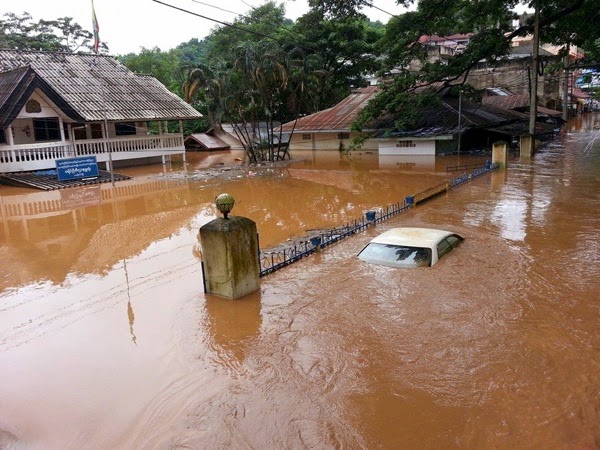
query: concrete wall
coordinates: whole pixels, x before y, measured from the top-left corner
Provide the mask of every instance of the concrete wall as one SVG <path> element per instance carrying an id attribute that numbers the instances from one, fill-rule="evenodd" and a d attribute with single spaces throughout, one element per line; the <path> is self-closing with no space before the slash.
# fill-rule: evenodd
<path id="1" fill-rule="evenodd" d="M 257 228 L 255 222 L 244 217 L 231 216 L 227 219 L 221 218 L 212 221 L 202 226 L 199 233 L 203 260 L 206 292 L 232 299 L 236 299 L 259 289 L 259 272 Z"/>
<path id="2" fill-rule="evenodd" d="M 436 141 L 432 139 L 426 140 L 387 139 L 381 139 L 379 142 L 379 155 L 435 155 L 436 151 Z"/>
<path id="3" fill-rule="evenodd" d="M 346 133 L 349 137 L 341 139 L 338 132 L 331 132 L 315 133 L 295 131 L 290 141 L 290 150 L 340 150 L 340 143 L 346 151 L 352 143 L 353 138 L 357 136 L 357 133 Z M 362 146 L 362 150 L 377 150 L 379 144 L 377 139 L 368 139 Z"/>
<path id="4" fill-rule="evenodd" d="M 529 86 L 528 69 L 531 63 L 529 58 L 521 58 L 519 59 L 511 60 L 497 66 L 490 66 L 484 63 L 480 64 L 470 71 L 467 78 L 467 83 L 471 84 L 475 89 L 480 90 L 490 87 L 501 87 L 519 95 L 529 95 Z M 538 97 L 546 99 L 560 99 L 560 91 L 559 72 L 551 74 L 546 72 L 538 78 Z"/>

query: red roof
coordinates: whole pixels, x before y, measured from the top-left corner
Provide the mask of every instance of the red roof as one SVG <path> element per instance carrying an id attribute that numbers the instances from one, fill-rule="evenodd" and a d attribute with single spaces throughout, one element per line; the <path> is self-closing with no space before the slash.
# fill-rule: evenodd
<path id="1" fill-rule="evenodd" d="M 421 44 L 428 43 L 434 43 L 452 41 L 455 43 L 458 43 L 458 41 L 469 41 L 476 33 L 468 33 L 466 34 L 454 34 L 449 36 L 429 35 L 424 35 L 420 36 L 418 40 Z"/>
<path id="2" fill-rule="evenodd" d="M 356 119 L 359 112 L 374 95 L 377 91 L 377 86 L 368 86 L 357 90 L 336 105 L 330 108 L 298 119 L 294 129 L 294 121 L 282 125 L 283 132 L 291 132 L 293 128 L 295 132 L 346 132 L 350 130 L 351 123 Z"/>
<path id="3" fill-rule="evenodd" d="M 573 97 L 587 99 L 587 98 L 591 98 L 591 95 L 579 89 L 574 89 L 571 94 Z"/>

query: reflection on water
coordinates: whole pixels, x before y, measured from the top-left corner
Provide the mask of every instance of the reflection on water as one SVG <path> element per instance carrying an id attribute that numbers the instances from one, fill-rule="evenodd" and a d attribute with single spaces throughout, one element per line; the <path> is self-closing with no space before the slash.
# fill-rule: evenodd
<path id="1" fill-rule="evenodd" d="M 244 364 L 247 348 L 259 335 L 261 320 L 260 312 L 261 306 L 260 292 L 256 291 L 234 302 L 230 300 L 207 294 L 205 305 L 208 320 L 207 328 L 212 340 L 212 347 L 219 356 L 218 361 L 228 365 L 233 363 L 237 364 Z"/>
<path id="2" fill-rule="evenodd" d="M 445 168 L 453 160 L 440 158 L 435 165 L 427 166 L 427 173 L 411 173 L 412 169 L 422 163 L 417 161 L 407 172 L 408 162 L 382 163 L 375 154 L 347 156 L 332 151 L 318 157 L 315 151 L 294 156 L 298 161 L 268 177 L 243 177 L 233 180 L 163 180 L 161 174 L 142 176 L 140 167 L 125 169 L 137 174 L 136 179 L 117 183 L 115 187 L 106 184 L 47 192 L 42 192 L 21 188 L 0 187 L 1 220 L 0 249 L 11 262 L 3 267 L 6 272 L 0 282 L 0 288 L 26 284 L 30 281 L 44 279 L 60 284 L 71 273 L 103 273 L 118 262 L 139 253 L 156 240 L 179 234 L 183 228 L 198 227 L 215 217 L 214 198 L 223 191 L 231 193 L 237 200 L 235 213 L 256 220 L 263 248 L 273 246 L 287 239 L 304 234 L 305 230 L 334 226 L 362 216 L 365 210 L 385 206 L 437 183 L 447 175 Z M 227 151 L 216 154 L 192 154 L 188 157 L 190 170 L 198 170 L 210 161 L 226 161 L 232 157 Z M 402 183 L 394 182 L 401 175 Z"/>
<path id="3" fill-rule="evenodd" d="M 261 280 L 261 290 L 235 302 L 203 294 L 198 254 L 198 228 L 216 216 L 212 202 L 217 193 L 230 192 L 238 201 L 234 213 L 256 220 L 263 248 L 311 229 L 336 225 L 431 186 L 448 177 L 446 166 L 482 163 L 487 157 L 451 157 L 410 161 L 383 158 L 367 152 L 345 156 L 335 152 L 306 152 L 268 178 L 243 173 L 237 179 L 201 179 L 194 176 L 213 164 L 239 164 L 230 152 L 189 154 L 186 176 L 172 176 L 184 168 L 175 166 L 124 169 L 134 180 L 60 192 L 44 192 L 1 186 L 0 275 L 0 443 L 27 448 L 518 448 L 597 448 L 600 438 L 599 283 L 600 265 L 600 115 L 580 117 L 572 130 L 528 160 L 511 157 L 508 172 L 497 172 L 478 179 Z M 375 234 L 400 225 L 447 228 L 467 237 L 464 243 L 434 267 L 403 271 L 364 263 L 354 257 Z"/>

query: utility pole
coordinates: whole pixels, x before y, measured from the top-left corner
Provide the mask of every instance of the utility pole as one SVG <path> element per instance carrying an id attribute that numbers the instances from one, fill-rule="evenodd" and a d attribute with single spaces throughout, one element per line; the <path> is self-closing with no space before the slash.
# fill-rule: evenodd
<path id="1" fill-rule="evenodd" d="M 535 128 L 537 113 L 537 94 L 538 78 L 539 56 L 539 15 L 540 17 L 538 0 L 534 0 L 534 6 L 535 10 L 534 15 L 534 31 L 533 42 L 532 65 L 532 77 L 531 81 L 530 104 L 529 133 L 532 137 L 532 150 L 534 149 L 535 135 Z"/>
<path id="2" fill-rule="evenodd" d="M 569 63 L 570 43 L 567 43 L 566 48 L 566 53 L 564 59 L 563 66 L 564 64 L 563 71 L 564 78 L 563 81 L 563 88 L 562 111 L 562 118 L 565 122 L 568 120 L 569 102 Z"/>
<path id="3" fill-rule="evenodd" d="M 458 115 L 458 146 L 457 144 L 458 152 L 458 156 L 460 156 L 461 146 L 461 136 L 462 132 L 461 129 L 462 109 L 462 89 L 459 89 L 459 94 Z"/>

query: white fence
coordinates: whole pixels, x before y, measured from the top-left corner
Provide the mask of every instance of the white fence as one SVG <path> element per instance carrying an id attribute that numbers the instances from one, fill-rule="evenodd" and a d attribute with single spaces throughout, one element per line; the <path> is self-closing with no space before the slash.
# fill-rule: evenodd
<path id="1" fill-rule="evenodd" d="M 161 135 L 135 136 L 123 138 L 97 139 L 68 142 L 58 142 L 8 146 L 0 146 L 0 173 L 41 170 L 55 168 L 57 159 L 81 156 L 96 156 L 99 162 L 122 160 L 163 156 L 169 156 L 175 154 L 184 154 L 185 150 L 183 136 L 179 134 L 165 134 Z"/>

